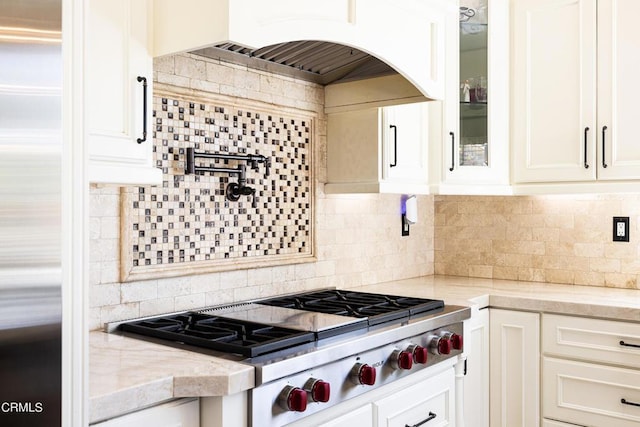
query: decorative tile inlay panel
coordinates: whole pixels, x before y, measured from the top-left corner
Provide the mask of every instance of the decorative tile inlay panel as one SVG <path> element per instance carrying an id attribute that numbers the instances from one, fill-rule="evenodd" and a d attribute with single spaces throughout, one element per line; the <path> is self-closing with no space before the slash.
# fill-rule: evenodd
<path id="1" fill-rule="evenodd" d="M 313 197 L 313 179 L 311 162 L 313 127 L 312 117 L 295 116 L 285 111 L 261 111 L 253 107 L 244 108 L 212 100 L 162 96 L 154 96 L 154 142 L 156 166 L 163 169 L 163 186 L 130 187 L 123 190 L 122 223 L 122 281 L 276 264 L 300 262 L 313 257 L 312 213 Z M 196 166 L 211 166 L 234 169 L 241 164 L 246 164 L 246 185 L 255 189 L 256 207 L 252 206 L 252 196 L 240 196 L 239 201 L 228 201 L 224 191 L 230 182 L 238 182 L 238 175 L 216 172 L 199 172 L 185 175 L 186 151 L 191 146 L 199 153 L 258 154 L 271 158 L 270 175 L 261 163 L 255 171 L 248 163 L 237 160 L 196 159 Z"/>

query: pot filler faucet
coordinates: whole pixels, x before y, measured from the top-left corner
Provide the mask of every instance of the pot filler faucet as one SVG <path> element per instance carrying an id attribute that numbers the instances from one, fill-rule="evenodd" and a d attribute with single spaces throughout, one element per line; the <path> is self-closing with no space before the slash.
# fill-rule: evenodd
<path id="1" fill-rule="evenodd" d="M 226 173 L 230 175 L 238 175 L 238 183 L 230 182 L 225 189 L 226 198 L 231 201 L 238 201 L 241 196 L 251 196 L 253 209 L 257 207 L 256 189 L 246 185 L 246 164 L 240 163 L 236 168 L 205 166 L 195 166 L 195 158 L 208 159 L 237 160 L 248 163 L 252 170 L 257 171 L 262 162 L 265 166 L 265 177 L 269 177 L 271 163 L 271 159 L 265 156 L 252 154 L 245 155 L 237 154 L 209 153 L 196 153 L 194 148 L 187 148 L 185 174 L 191 174 L 199 172 Z"/>

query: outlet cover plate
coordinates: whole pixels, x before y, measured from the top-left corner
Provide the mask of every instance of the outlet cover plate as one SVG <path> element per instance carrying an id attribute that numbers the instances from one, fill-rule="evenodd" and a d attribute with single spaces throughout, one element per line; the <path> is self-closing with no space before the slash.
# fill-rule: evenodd
<path id="1" fill-rule="evenodd" d="M 625 242 L 629 242 L 629 236 L 630 232 L 629 227 L 629 217 L 613 217 L 613 241 Z"/>

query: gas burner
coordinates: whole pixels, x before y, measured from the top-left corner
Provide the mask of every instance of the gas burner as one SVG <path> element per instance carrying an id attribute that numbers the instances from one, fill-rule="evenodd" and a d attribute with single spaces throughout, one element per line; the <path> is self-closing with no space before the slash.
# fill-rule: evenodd
<path id="1" fill-rule="evenodd" d="M 120 324 L 120 328 L 124 331 L 132 332 L 147 336 L 193 345 L 199 347 L 220 351 L 240 354 L 246 357 L 253 357 L 314 341 L 314 333 L 234 319 L 230 319 L 193 312 L 187 312 L 175 315 Z"/>
<path id="2" fill-rule="evenodd" d="M 407 319 L 418 314 L 430 312 L 435 313 L 444 308 L 444 302 L 440 300 L 424 299 L 390 295 L 338 290 L 326 290 L 288 296 L 272 298 L 260 301 L 259 304 L 271 305 L 309 311 L 361 318 L 366 318 L 370 326 L 402 319 Z"/>

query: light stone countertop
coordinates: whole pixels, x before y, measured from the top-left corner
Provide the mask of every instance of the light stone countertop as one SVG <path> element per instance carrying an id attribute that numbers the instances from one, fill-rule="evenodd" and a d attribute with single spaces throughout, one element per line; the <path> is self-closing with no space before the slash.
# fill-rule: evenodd
<path id="1" fill-rule="evenodd" d="M 89 376 L 90 424 L 99 421 L 154 405 L 171 399 L 183 397 L 214 396 L 230 395 L 252 388 L 255 383 L 253 367 L 205 354 L 180 349 L 120 335 L 95 331 L 90 333 L 89 348 Z"/>
<path id="2" fill-rule="evenodd" d="M 250 389 L 254 386 L 254 371 L 250 366 L 204 354 L 187 351 L 145 341 L 96 331 L 90 333 L 89 385 L 90 411 L 90 422 L 95 422 L 151 406 L 170 399 L 182 397 L 215 396 L 229 395 Z M 424 277 L 351 288 L 360 291 L 442 299 L 448 304 L 471 306 L 475 309 L 490 307 L 557 313 L 640 322 L 640 291 L 636 290 L 485 279 L 442 276 L 429 276 Z"/>
<path id="3" fill-rule="evenodd" d="M 445 276 L 427 276 L 418 278 L 357 287 L 351 289 L 367 292 L 384 293 L 429 298 L 443 299 L 447 304 L 470 305 L 479 308 L 490 307 L 593 317 L 640 322 L 640 290 L 530 282 Z"/>

